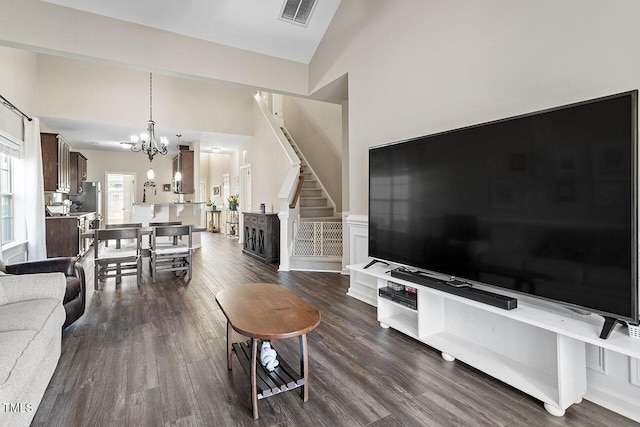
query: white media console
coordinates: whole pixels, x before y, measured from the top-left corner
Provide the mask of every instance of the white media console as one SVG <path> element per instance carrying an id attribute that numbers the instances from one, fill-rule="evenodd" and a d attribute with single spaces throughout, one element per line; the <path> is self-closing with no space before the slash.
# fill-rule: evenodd
<path id="1" fill-rule="evenodd" d="M 483 288 L 493 292 L 515 296 L 518 300 L 518 308 L 511 310 L 505 310 L 394 277 L 388 273 L 392 267 L 376 264 L 366 269 L 364 263 L 348 266 L 349 270 L 376 278 L 378 290 L 393 282 L 418 289 L 416 311 L 385 298 L 377 297 L 377 318 L 383 328 L 393 328 L 442 352 L 442 357 L 448 361 L 460 360 L 542 401 L 546 410 L 552 415 L 562 416 L 568 407 L 581 401 L 586 392 L 586 367 L 585 342 L 636 358 L 640 358 L 640 339 L 630 338 L 625 328 L 617 327 L 606 341 L 599 338 L 603 320 L 600 316 L 579 314 L 558 305 L 497 289 Z"/>

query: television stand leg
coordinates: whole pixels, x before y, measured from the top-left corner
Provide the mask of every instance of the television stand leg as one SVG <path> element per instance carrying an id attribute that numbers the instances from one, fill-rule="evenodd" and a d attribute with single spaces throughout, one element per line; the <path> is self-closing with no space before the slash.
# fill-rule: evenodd
<path id="1" fill-rule="evenodd" d="M 565 410 L 563 410 L 552 405 L 547 403 L 544 403 L 544 407 L 547 412 L 552 415 L 557 417 L 561 417 L 565 415 Z"/>
<path id="2" fill-rule="evenodd" d="M 388 266 L 389 264 L 383 261 L 375 260 L 375 259 L 371 261 L 362 269 L 366 269 L 377 263 L 381 263 Z"/>
<path id="3" fill-rule="evenodd" d="M 610 335 L 614 328 L 617 323 L 623 323 L 616 319 L 611 317 L 605 316 L 604 317 L 605 321 L 600 335 L 599 338 L 601 339 L 605 339 L 609 338 Z"/>
<path id="4" fill-rule="evenodd" d="M 453 356 L 447 353 L 443 352 L 442 351 L 441 355 L 444 360 L 450 362 L 452 362 L 456 360 Z"/>

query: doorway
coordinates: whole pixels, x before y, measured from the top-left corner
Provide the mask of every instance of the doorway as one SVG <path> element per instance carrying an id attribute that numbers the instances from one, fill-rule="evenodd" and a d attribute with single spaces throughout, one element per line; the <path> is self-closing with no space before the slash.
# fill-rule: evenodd
<path id="1" fill-rule="evenodd" d="M 135 185 L 136 177 L 135 173 L 114 173 L 106 172 L 107 191 L 106 198 L 106 224 L 121 224 L 133 222 L 133 205 L 135 202 Z"/>

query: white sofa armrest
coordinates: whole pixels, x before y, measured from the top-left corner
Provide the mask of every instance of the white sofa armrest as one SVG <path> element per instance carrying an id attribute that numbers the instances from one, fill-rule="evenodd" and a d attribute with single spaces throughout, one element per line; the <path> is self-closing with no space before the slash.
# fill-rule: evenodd
<path id="1" fill-rule="evenodd" d="M 66 286 L 66 281 L 64 273 L 38 273 L 40 274 L 17 275 L 0 275 L 0 305 L 35 299 L 48 298 L 58 299 L 62 302 L 65 294 Z"/>

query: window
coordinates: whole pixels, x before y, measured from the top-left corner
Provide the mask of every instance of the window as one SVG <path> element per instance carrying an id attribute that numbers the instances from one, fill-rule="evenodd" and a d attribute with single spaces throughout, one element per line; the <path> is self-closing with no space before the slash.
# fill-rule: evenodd
<path id="1" fill-rule="evenodd" d="M 0 153 L 0 218 L 2 226 L 1 239 L 1 243 L 4 244 L 14 241 L 14 208 L 13 185 L 13 162 L 11 157 L 3 153 Z"/>

